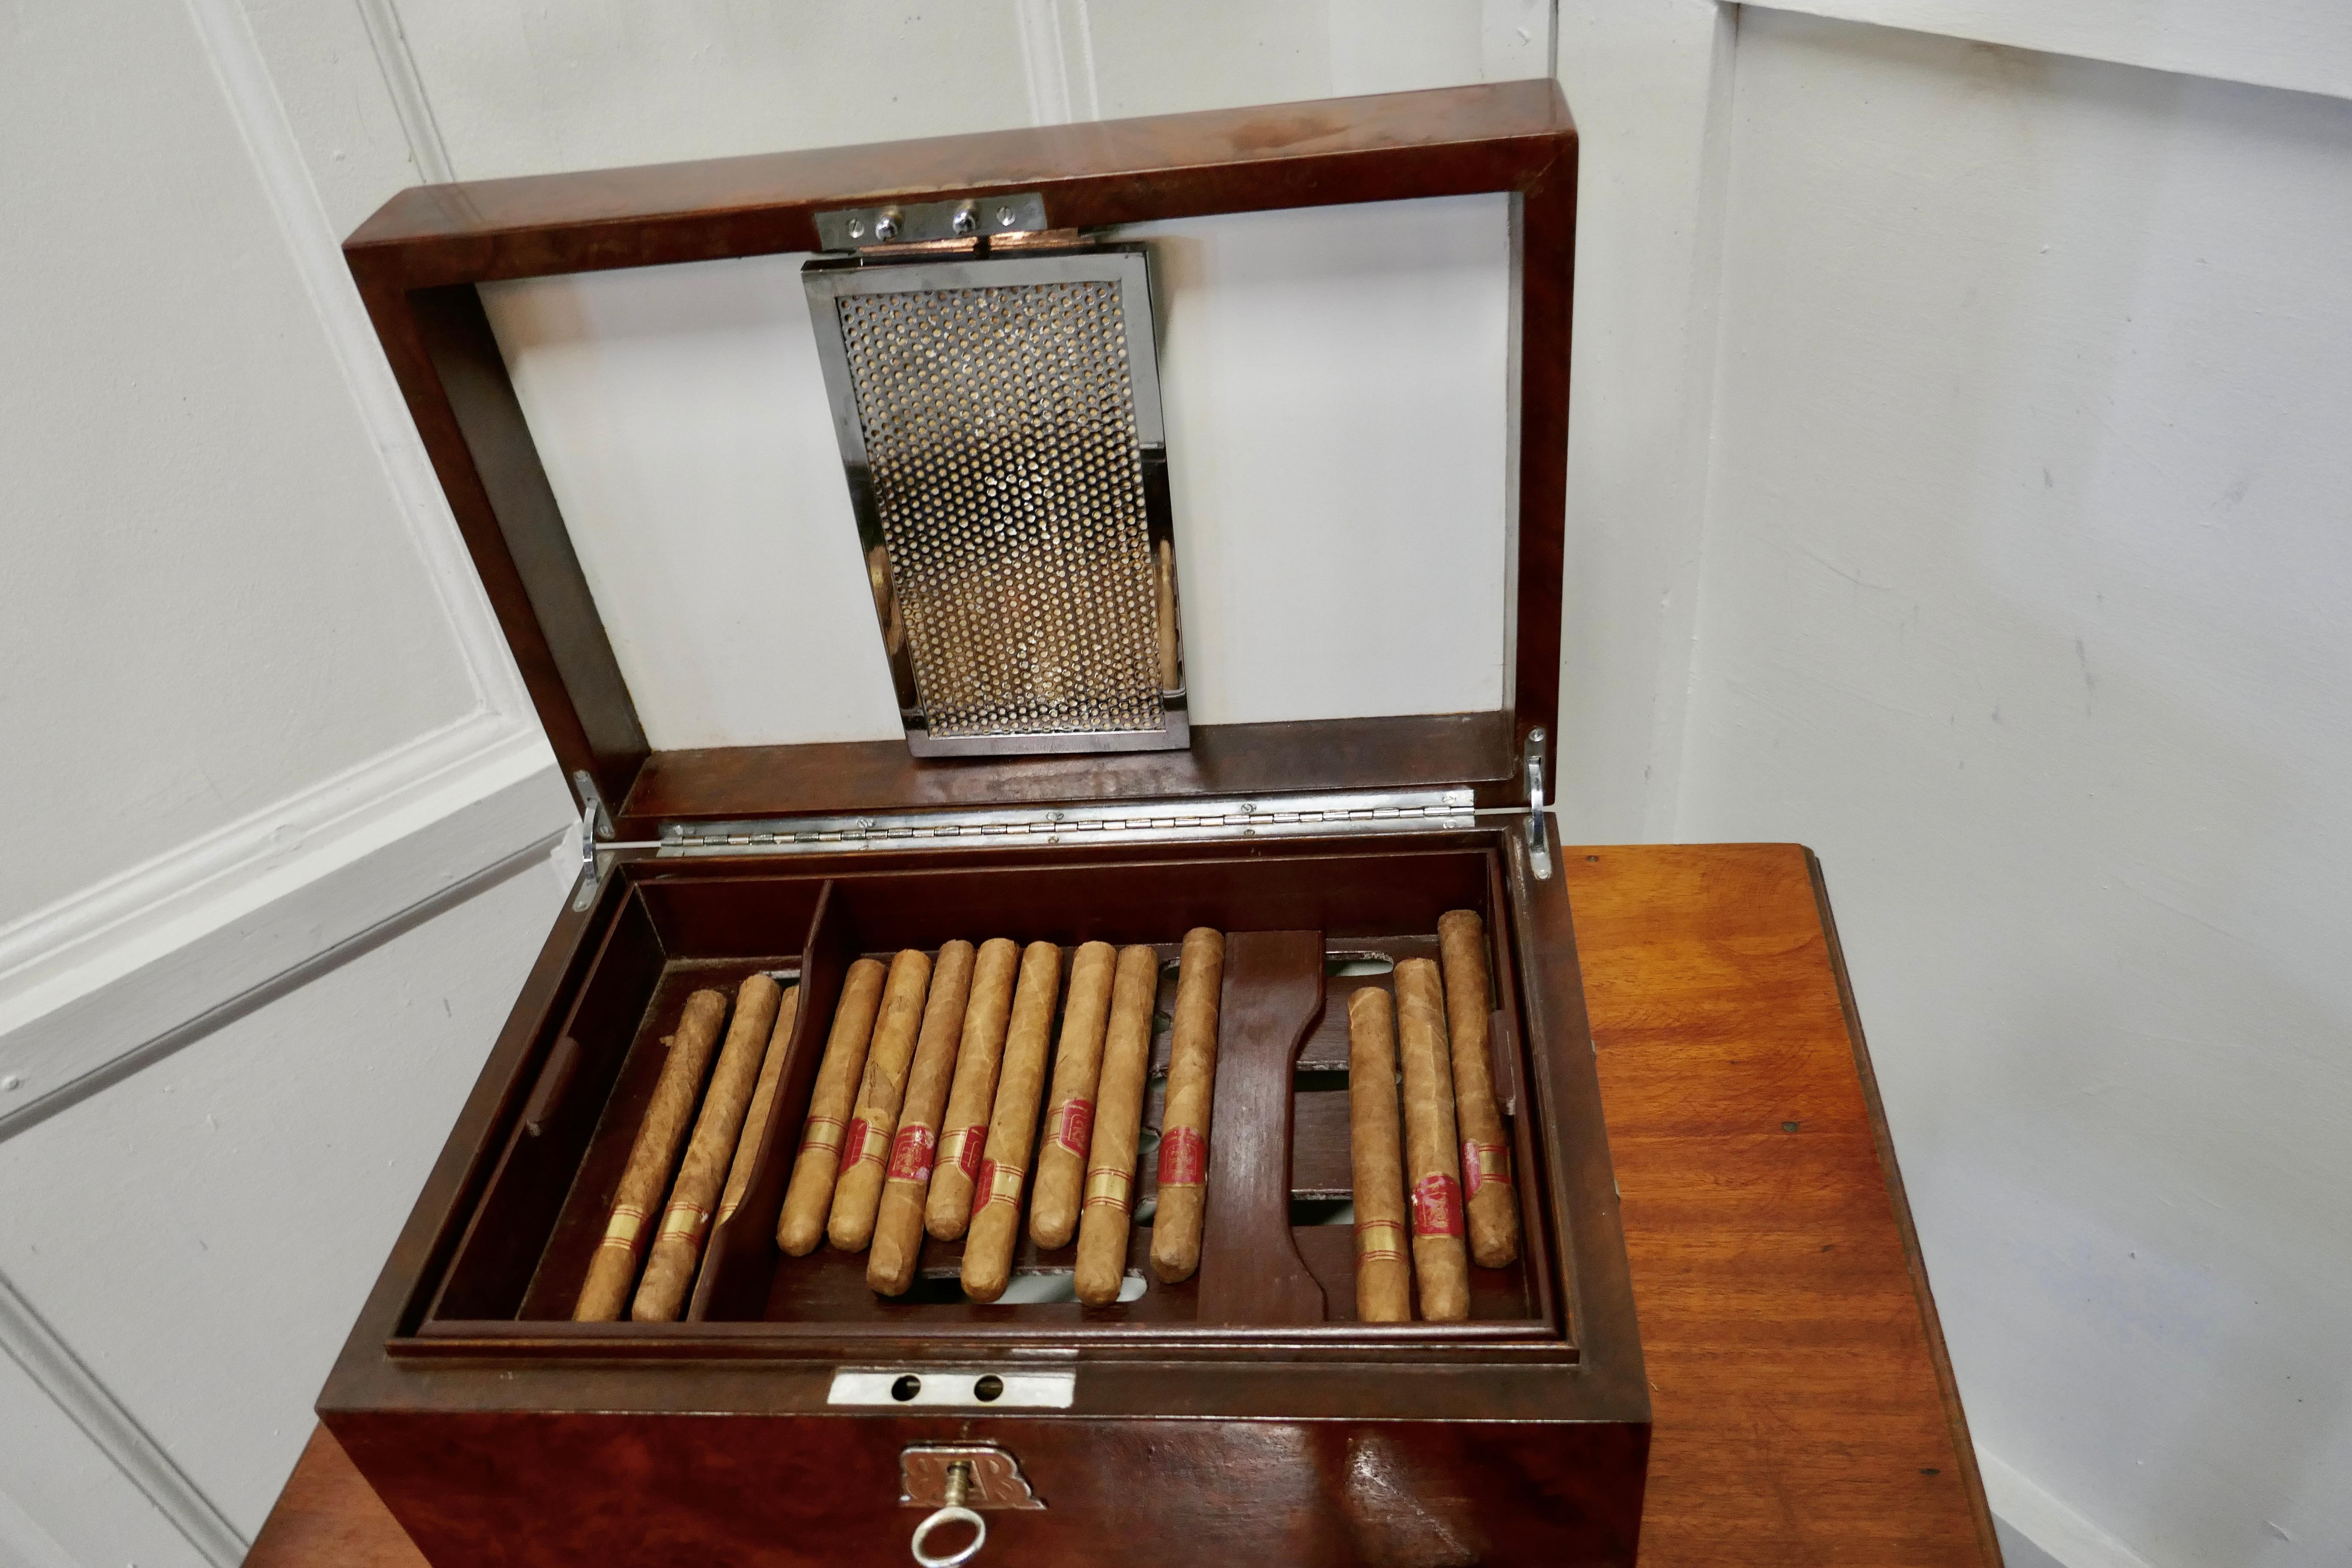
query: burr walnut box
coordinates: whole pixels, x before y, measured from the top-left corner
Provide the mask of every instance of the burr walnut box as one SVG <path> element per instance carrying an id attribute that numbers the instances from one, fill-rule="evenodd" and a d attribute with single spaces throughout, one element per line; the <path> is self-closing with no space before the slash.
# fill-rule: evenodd
<path id="1" fill-rule="evenodd" d="M 583 863 L 562 910 L 320 1400 L 322 1418 L 433 1563 L 1632 1563 L 1641 1516 L 1650 1415 L 1556 831 L 1543 809 L 1557 724 L 1576 132 L 1549 80 L 409 190 L 362 226 L 347 259 L 583 816 Z M 1001 1296 L 968 1293 L 961 1240 L 923 1239 L 912 1285 L 896 1296 L 869 1286 L 866 1257 L 822 1244 L 789 1256 L 777 1243 L 788 1186 L 810 1145 L 829 1032 L 863 961 L 1003 938 L 1155 949 L 1158 985 L 1125 1268 L 1115 1300 L 1080 1301 L 1071 1247 L 1040 1247 L 1024 1223 Z M 746 721 L 719 733 L 676 716 L 678 669 L 657 656 L 726 618 L 675 612 L 665 626 L 615 552 L 593 466 L 516 328 L 520 280 L 685 276 L 697 267 L 786 267 L 791 340 L 825 462 L 796 462 L 773 525 L 844 568 L 762 586 L 745 635 L 853 611 L 854 633 L 824 633 L 833 667 L 755 668 L 745 689 L 822 702 L 845 683 L 873 693 L 883 735 L 811 738 Z M 1247 289 L 1248 268 L 1187 262 L 1185 226 L 1402 214 L 1405 226 L 1491 219 L 1492 441 L 1438 477 L 1463 502 L 1381 535 L 1369 519 L 1413 425 L 1279 429 L 1287 448 L 1202 414 L 1246 397 L 1251 331 L 1223 359 L 1185 346 L 1188 289 Z M 1482 1018 L 1517 1257 L 1468 1270 L 1467 1310 L 1368 1322 L 1358 1310 L 1349 999 L 1439 954 L 1441 916 L 1469 911 L 1487 985 Z M 736 993 L 752 974 L 798 987 L 766 1060 L 774 1070 L 735 1165 L 746 1184 L 703 1239 L 689 1290 L 670 1321 L 575 1321 L 695 992 Z M 1362 618 L 1409 642 L 1416 611 L 1366 587 L 1409 556 L 1406 586 L 1443 622 L 1430 646 L 1497 647 L 1475 702 L 1328 699 L 1332 716 L 1270 716 L 1259 698 Z M 1196 1271 L 1170 1283 L 1154 1265 L 1169 1074 L 1187 932 L 1223 932 Z M 1405 395 L 1426 391 L 1410 311 L 1365 320 Z M 1489 563 L 1496 600 L 1465 617 L 1438 579 L 1456 554 Z M 1304 556 L 1279 555 L 1282 530 L 1318 507 L 1333 532 Z M 710 593 L 760 577 L 751 558 L 696 554 Z M 1231 653 L 1272 620 L 1299 645 L 1285 660 Z M 1360 311 L 1358 279 L 1333 274 L 1331 309 Z M 1457 1079 L 1465 994 L 1448 967 Z M 1253 549 L 1255 599 L 1220 575 Z"/>

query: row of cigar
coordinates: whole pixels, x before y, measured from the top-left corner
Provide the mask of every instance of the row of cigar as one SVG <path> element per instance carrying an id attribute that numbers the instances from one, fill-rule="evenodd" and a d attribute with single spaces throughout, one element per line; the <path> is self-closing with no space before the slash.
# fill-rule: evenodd
<path id="1" fill-rule="evenodd" d="M 1490 1058 L 1489 975 L 1483 922 L 1475 910 L 1444 913 L 1439 923 L 1440 959 L 1401 959 L 1393 967 L 1394 999 L 1379 985 L 1361 986 L 1349 996 L 1350 1150 L 1355 1214 L 1357 1317 L 1367 1321 L 1410 1321 L 1412 1285 L 1418 1283 L 1423 1319 L 1456 1321 L 1468 1316 L 1468 1260 L 1488 1268 L 1506 1266 L 1519 1254 L 1519 1214 Z M 1411 1247 L 1406 1253 L 1409 1194 Z"/>
<path id="2" fill-rule="evenodd" d="M 971 1300 L 995 1301 L 1008 1284 L 1060 990 L 1061 949 L 1002 940 L 946 942 L 935 961 L 919 950 L 852 963 L 845 975 L 775 1235 L 787 1256 L 807 1256 L 824 1240 L 845 1251 L 869 1250 L 867 1283 L 881 1295 L 900 1295 L 913 1284 L 923 1237 L 966 1238 L 961 1284 Z M 682 1165 L 677 1153 L 728 1006 L 723 993 L 699 990 L 688 999 L 575 1310 L 577 1321 L 672 1321 L 684 1303 L 713 1214 L 725 1220 L 744 1196 L 792 1031 L 797 994 L 758 973 L 744 982 Z M 1031 1237 L 1045 1250 L 1078 1243 L 1074 1284 L 1079 1300 L 1094 1306 L 1116 1301 L 1122 1282 L 1160 971 L 1156 950 L 1092 942 L 1075 952 L 1031 1205 Z M 1186 1279 L 1198 1266 L 1223 940 L 1205 927 L 1188 932 L 1181 945 L 1151 1261 L 1164 1282 Z M 671 1195 L 638 1280 L 645 1222 L 667 1183 Z"/>

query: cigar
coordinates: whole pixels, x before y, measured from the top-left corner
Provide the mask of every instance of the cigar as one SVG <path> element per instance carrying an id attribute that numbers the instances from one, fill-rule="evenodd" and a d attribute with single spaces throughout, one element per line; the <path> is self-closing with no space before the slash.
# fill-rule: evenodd
<path id="1" fill-rule="evenodd" d="M 822 1238 L 838 1169 L 846 1118 L 861 1079 L 884 986 L 885 966 L 874 959 L 858 959 L 847 970 L 812 1096 L 803 1138 L 778 1223 L 777 1243 L 788 1256 L 806 1256 Z"/>
<path id="2" fill-rule="evenodd" d="M 1436 963 L 1425 958 L 1398 961 L 1393 974 L 1400 1028 L 1407 1175 L 1410 1183 L 1413 1262 L 1423 1318 L 1432 1321 L 1462 1320 L 1467 1316 L 1467 1260 L 1464 1241 L 1452 1085 L 1441 980 Z"/>
<path id="3" fill-rule="evenodd" d="M 934 1239 L 952 1240 L 964 1235 L 971 1213 L 973 1188 L 984 1152 L 1020 957 L 1018 945 L 1001 937 L 983 943 L 978 951 L 962 1028 L 962 1046 L 942 1124 L 926 1209 L 926 1229 Z"/>
<path id="4" fill-rule="evenodd" d="M 1060 951 L 1052 942 L 1035 942 L 1024 952 L 1003 1053 L 1003 1065 L 988 1132 L 985 1155 L 974 1189 L 973 1206 L 961 1269 L 965 1296 L 981 1302 L 995 1301 L 1007 1287 L 1018 1231 L 1024 1166 L 1033 1142 L 1060 978 Z"/>
<path id="5" fill-rule="evenodd" d="M 969 942 L 954 941 L 942 945 L 934 968 L 907 1089 L 897 1124 L 872 1238 L 867 1272 L 868 1286 L 883 1295 L 900 1295 L 911 1285 L 920 1258 L 926 1198 L 932 1171 L 936 1133 L 957 1064 L 974 966 L 974 948 Z"/>
<path id="6" fill-rule="evenodd" d="M 899 952 L 890 965 L 855 1112 L 848 1126 L 826 1234 L 834 1247 L 845 1251 L 862 1251 L 870 1240 L 886 1174 L 886 1161 L 894 1134 L 933 967 L 929 957 L 918 950 Z"/>
<path id="7" fill-rule="evenodd" d="M 1350 1047 L 1349 1083 L 1356 1269 L 1356 1317 L 1364 1321 L 1409 1321 L 1411 1274 L 1407 1256 L 1393 1009 L 1389 993 L 1376 985 L 1364 985 L 1351 994 L 1348 1006 Z"/>
<path id="8" fill-rule="evenodd" d="M 1157 565 L 1157 647 L 1161 688 L 1166 693 L 1180 690 L 1180 660 L 1172 542 L 1163 539 L 1159 545 Z"/>
<path id="9" fill-rule="evenodd" d="M 1141 1110 L 1149 1078 L 1153 1016 L 1160 967 L 1155 949 L 1138 944 L 1118 952 L 1100 1071 L 1097 1116 L 1087 1160 L 1074 1279 L 1076 1293 L 1082 1304 L 1099 1306 L 1116 1303 L 1124 1279 Z"/>
<path id="10" fill-rule="evenodd" d="M 747 1194 L 797 1016 L 799 991 L 797 984 L 784 987 L 761 1073 L 746 1117 L 720 1203 L 718 1220 L 720 1224 L 730 1218 Z"/>
<path id="11" fill-rule="evenodd" d="M 1151 1256 L 1154 1271 L 1164 1283 L 1177 1283 L 1192 1276 L 1198 1267 L 1201 1247 L 1207 1149 L 1218 1039 L 1217 1024 L 1223 952 L 1223 934 L 1206 927 L 1187 931 L 1182 946 L 1171 1042 L 1171 1058 L 1162 1123 Z"/>
<path id="12" fill-rule="evenodd" d="M 1109 943 L 1093 941 L 1081 946 L 1074 958 L 1056 1056 L 1045 1139 L 1038 1156 L 1030 1224 L 1032 1238 L 1041 1250 L 1067 1247 L 1076 1232 L 1090 1147 L 1116 956 Z"/>
<path id="13" fill-rule="evenodd" d="M 574 1321 L 616 1321 L 627 1302 L 646 1239 L 646 1221 L 665 1193 L 728 1007 L 724 993 L 702 989 L 688 997 L 618 1186 L 604 1237 L 593 1252 L 574 1313 Z"/>
<path id="14" fill-rule="evenodd" d="M 1483 921 L 1475 910 L 1454 910 L 1441 915 L 1439 929 L 1470 1257 L 1481 1267 L 1500 1268 L 1518 1256 L 1520 1215 L 1512 1180 L 1507 1135 L 1495 1092 L 1489 1036 L 1491 992 Z"/>
<path id="15" fill-rule="evenodd" d="M 734 1013 L 659 1227 L 631 1310 L 632 1320 L 642 1322 L 675 1321 L 693 1281 L 712 1214 L 755 1084 L 780 1000 L 780 986 L 766 974 L 753 973 L 739 988 Z"/>

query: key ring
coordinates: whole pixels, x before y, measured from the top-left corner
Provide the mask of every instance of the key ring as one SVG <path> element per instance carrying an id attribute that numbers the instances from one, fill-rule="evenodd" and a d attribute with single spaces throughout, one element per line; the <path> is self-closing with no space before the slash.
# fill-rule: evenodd
<path id="1" fill-rule="evenodd" d="M 962 1505 L 968 1494 L 972 1470 L 968 1460 L 957 1460 L 947 1468 L 943 1506 L 924 1518 L 915 1528 L 910 1544 L 914 1561 L 923 1568 L 960 1568 L 977 1555 L 986 1541 L 986 1523 L 980 1514 Z M 958 1522 L 968 1524 L 976 1531 L 971 1542 L 953 1553 L 931 1555 L 924 1546 L 929 1536 L 940 1527 Z"/>

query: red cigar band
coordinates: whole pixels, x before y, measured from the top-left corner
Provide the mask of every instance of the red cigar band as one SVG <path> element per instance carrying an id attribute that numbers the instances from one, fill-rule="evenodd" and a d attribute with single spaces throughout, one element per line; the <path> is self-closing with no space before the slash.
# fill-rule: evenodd
<path id="1" fill-rule="evenodd" d="M 1414 1184 L 1411 1196 L 1414 1237 L 1460 1237 L 1465 1233 L 1460 1186 L 1454 1177 L 1442 1173 L 1424 1177 Z"/>
<path id="2" fill-rule="evenodd" d="M 1358 1221 L 1355 1226 L 1359 1261 L 1387 1260 L 1402 1260 L 1405 1227 L 1398 1222 L 1391 1220 Z"/>
<path id="3" fill-rule="evenodd" d="M 1088 1153 L 1095 1104 L 1088 1099 L 1075 1097 L 1056 1108 L 1050 1142 L 1083 1158 Z"/>
<path id="4" fill-rule="evenodd" d="M 1462 1161 L 1465 1197 L 1474 1196 L 1486 1185 L 1494 1184 L 1508 1187 L 1511 1184 L 1508 1152 L 1505 1144 L 1481 1143 L 1465 1139 L 1462 1144 Z"/>
<path id="5" fill-rule="evenodd" d="M 940 1152 L 940 1163 L 961 1172 L 967 1179 L 976 1182 L 983 1153 L 986 1126 L 973 1123 L 950 1134 Z"/>
<path id="6" fill-rule="evenodd" d="M 850 1121 L 845 1139 L 841 1165 L 844 1170 L 867 1162 L 868 1133 L 874 1130 L 866 1120 L 861 1117 Z M 876 1151 L 874 1163 L 880 1163 L 880 1151 Z"/>
<path id="7" fill-rule="evenodd" d="M 990 1160 L 982 1162 L 975 1188 L 972 1212 L 975 1215 L 990 1204 L 1002 1203 L 1017 1206 L 1025 1173 L 1024 1168 Z"/>
<path id="8" fill-rule="evenodd" d="M 886 1179 L 895 1181 L 927 1182 L 931 1174 L 935 1135 L 933 1130 L 920 1125 L 911 1125 L 899 1130 L 892 1144 Z"/>
<path id="9" fill-rule="evenodd" d="M 808 1118 L 802 1150 L 803 1153 L 812 1149 L 823 1149 L 839 1156 L 842 1148 L 844 1123 L 840 1119 L 813 1115 Z"/>
<path id="10" fill-rule="evenodd" d="M 1158 1184 L 1160 1187 L 1199 1186 L 1203 1183 L 1205 1169 L 1205 1141 L 1200 1130 L 1181 1126 L 1165 1131 L 1159 1153 Z"/>

